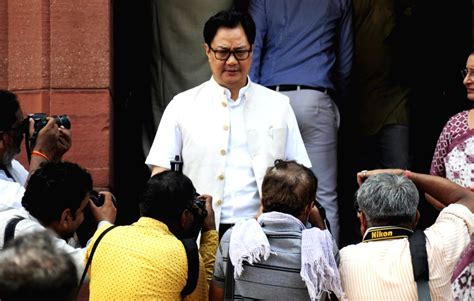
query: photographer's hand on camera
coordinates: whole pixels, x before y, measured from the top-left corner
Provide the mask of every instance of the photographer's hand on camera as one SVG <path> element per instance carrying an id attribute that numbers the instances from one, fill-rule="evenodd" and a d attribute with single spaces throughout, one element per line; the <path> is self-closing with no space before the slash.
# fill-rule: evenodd
<path id="1" fill-rule="evenodd" d="M 53 117 L 48 117 L 48 121 L 46 125 L 39 131 L 33 151 L 37 151 L 44 154 L 48 157 L 50 161 L 60 161 L 64 153 L 68 151 L 71 145 L 71 136 L 70 131 L 61 126 L 60 128 Z M 34 121 L 30 120 L 30 133 L 34 134 L 33 133 L 34 129 Z"/>
<path id="2" fill-rule="evenodd" d="M 211 230 L 216 230 L 215 220 L 214 213 L 212 206 L 212 198 L 210 195 L 202 194 L 204 195 L 200 195 L 199 199 L 205 201 L 205 207 L 207 211 L 207 216 L 204 218 L 202 228 L 202 232 L 205 232 Z"/>
<path id="3" fill-rule="evenodd" d="M 89 204 L 92 214 L 97 222 L 106 221 L 107 221 L 113 224 L 115 222 L 117 211 L 116 207 L 115 207 L 113 199 L 115 197 L 109 192 L 105 191 L 101 191 L 100 194 L 104 196 L 104 202 L 102 206 L 96 206 L 92 200 L 89 201 Z"/>

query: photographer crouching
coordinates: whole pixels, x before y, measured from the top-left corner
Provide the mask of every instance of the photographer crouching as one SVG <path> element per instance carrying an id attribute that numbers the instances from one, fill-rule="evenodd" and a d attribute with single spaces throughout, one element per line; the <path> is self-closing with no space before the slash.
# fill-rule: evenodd
<path id="1" fill-rule="evenodd" d="M 71 147 L 71 137 L 69 129 L 66 127 L 70 122 L 65 126 L 58 122 L 58 118 L 35 114 L 26 118 L 25 119 L 16 95 L 6 90 L 0 90 L 0 212 L 12 208 L 21 208 L 21 199 L 24 193 L 24 187 L 30 174 L 35 170 L 39 168 L 42 163 L 49 161 L 60 161 L 62 157 Z M 31 157 L 28 171 L 14 158 L 20 153 L 21 146 L 24 136 L 35 139 L 25 139 L 26 147 L 28 151 L 28 157 Z"/>
<path id="2" fill-rule="evenodd" d="M 90 271 L 90 300 L 179 300 L 189 295 L 191 300 L 208 300 L 208 282 L 211 278 L 218 242 L 218 234 L 215 229 L 214 212 L 212 208 L 212 197 L 205 195 L 198 196 L 190 179 L 179 172 L 168 170 L 153 176 L 148 180 L 140 205 L 140 219 L 131 225 L 115 227 L 109 226 L 101 227 L 95 234 L 88 248 L 86 256 L 93 267 Z M 197 233 L 201 232 L 199 254 L 196 242 Z"/>

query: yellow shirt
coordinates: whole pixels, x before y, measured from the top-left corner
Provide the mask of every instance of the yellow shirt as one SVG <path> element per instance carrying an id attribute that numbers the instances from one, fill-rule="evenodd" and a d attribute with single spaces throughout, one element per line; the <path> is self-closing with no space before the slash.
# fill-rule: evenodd
<path id="1" fill-rule="evenodd" d="M 96 249 L 90 268 L 90 300 L 181 300 L 180 293 L 186 283 L 188 270 L 186 253 L 182 243 L 169 230 L 165 224 L 152 218 L 142 217 L 133 225 L 117 227 L 105 235 Z M 216 231 L 207 231 L 201 236 L 199 280 L 193 293 L 185 298 L 185 300 L 208 300 L 208 282 L 206 278 L 210 279 L 218 243 L 218 235 Z M 86 256 L 87 260 L 95 240 L 108 226 L 104 226 L 97 230 L 87 250 Z"/>

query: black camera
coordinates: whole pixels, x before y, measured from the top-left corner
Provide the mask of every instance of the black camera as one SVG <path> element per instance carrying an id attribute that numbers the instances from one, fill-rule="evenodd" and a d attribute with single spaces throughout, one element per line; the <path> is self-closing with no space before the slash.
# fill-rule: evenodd
<path id="1" fill-rule="evenodd" d="M 189 209 L 193 214 L 203 220 L 207 215 L 208 213 L 205 207 L 205 201 L 197 198 L 195 198 L 191 203 L 191 205 Z"/>
<path id="2" fill-rule="evenodd" d="M 99 207 L 103 205 L 105 201 L 105 196 L 101 194 L 94 190 L 93 189 L 90 193 L 90 198 L 95 205 L 95 206 Z"/>
<path id="3" fill-rule="evenodd" d="M 47 117 L 49 116 L 45 113 L 35 113 L 27 115 L 29 119 L 30 118 L 34 120 L 34 130 L 36 133 L 40 131 L 47 123 L 48 122 Z M 57 125 L 60 126 L 58 127 L 63 126 L 67 129 L 71 129 L 71 123 L 69 118 L 68 115 L 54 115 L 50 117 L 54 117 Z"/>
<path id="4" fill-rule="evenodd" d="M 29 114 L 27 118 L 23 121 L 25 135 L 26 139 L 25 140 L 26 149 L 28 154 L 28 158 L 30 161 L 31 154 L 31 150 L 34 148 L 39 131 L 48 123 L 48 115 L 45 113 L 32 113 L 34 114 Z M 54 115 L 50 117 L 55 118 L 55 121 L 58 126 L 63 126 L 68 129 L 72 128 L 71 127 L 71 123 L 68 115 Z M 29 120 L 30 118 L 34 120 L 34 129 L 33 133 L 30 138 L 29 127 Z"/>

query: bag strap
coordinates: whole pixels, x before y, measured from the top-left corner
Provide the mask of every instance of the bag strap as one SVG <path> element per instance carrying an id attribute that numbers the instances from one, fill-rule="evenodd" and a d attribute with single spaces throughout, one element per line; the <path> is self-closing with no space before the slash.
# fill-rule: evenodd
<path id="1" fill-rule="evenodd" d="M 194 239 L 182 239 L 181 242 L 182 242 L 186 252 L 188 264 L 188 277 L 187 282 L 181 293 L 182 297 L 183 297 L 192 293 L 196 287 L 199 276 L 199 256 L 197 244 Z M 97 248 L 99 243 L 106 234 L 113 229 L 117 227 L 116 225 L 112 225 L 101 233 L 94 243 L 89 257 L 85 267 L 78 287 L 78 291 L 81 289 L 89 268 L 91 264 L 94 253 Z"/>
<path id="2" fill-rule="evenodd" d="M 198 247 L 195 239 L 190 238 L 186 239 L 180 239 L 185 249 L 187 257 L 188 267 L 188 276 L 187 281 L 185 286 L 181 292 L 181 296 L 184 297 L 192 293 L 195 289 L 198 281 L 199 275 L 199 256 Z"/>
<path id="3" fill-rule="evenodd" d="M 426 248 L 426 237 L 423 230 L 416 230 L 409 238 L 409 244 L 414 277 L 417 284 L 418 300 L 421 301 L 431 301 L 428 282 L 429 280 L 429 273 L 428 260 Z"/>
<path id="4" fill-rule="evenodd" d="M 320 215 L 323 220 L 324 223 L 329 232 L 332 233 L 331 230 L 331 226 L 328 219 L 327 218 L 326 211 L 324 207 L 316 200 L 314 200 L 314 203 L 319 212 Z"/>
<path id="5" fill-rule="evenodd" d="M 98 237 L 94 243 L 89 257 L 86 264 L 80 281 L 78 287 L 78 291 L 80 290 L 82 286 L 86 276 L 94 254 L 96 249 L 97 248 L 99 243 L 101 240 L 108 232 L 117 227 L 116 225 L 112 225 L 112 226 L 103 231 Z"/>
<path id="6" fill-rule="evenodd" d="M 5 228 L 4 237 L 4 247 L 6 243 L 14 238 L 15 229 L 17 224 L 22 220 L 24 219 L 24 217 L 16 216 L 9 220 Z"/>
<path id="7" fill-rule="evenodd" d="M 227 258 L 226 271 L 224 289 L 224 299 L 225 301 L 229 301 L 234 300 L 234 287 L 235 283 L 234 276 L 234 267 L 232 264 L 229 254 L 230 246 L 229 246 L 227 254 Z"/>

